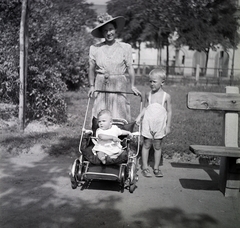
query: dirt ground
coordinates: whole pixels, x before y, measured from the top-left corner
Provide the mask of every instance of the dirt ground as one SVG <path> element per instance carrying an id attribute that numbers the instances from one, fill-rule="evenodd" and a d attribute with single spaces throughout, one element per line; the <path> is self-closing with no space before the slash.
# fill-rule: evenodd
<path id="1" fill-rule="evenodd" d="M 67 227 L 78 228 L 112 227 L 121 228 L 199 228 L 215 227 L 220 228 L 240 228 L 240 199 L 224 197 L 218 189 L 219 166 L 200 165 L 197 159 L 190 162 L 180 162 L 176 159 L 164 159 L 162 169 L 164 178 L 147 178 L 143 177 L 140 170 L 138 171 L 139 177 L 136 190 L 132 194 L 127 190 L 121 193 L 117 182 L 92 182 L 87 189 L 80 189 L 72 190 L 68 175 L 72 163 L 75 157 L 67 156 L 51 156 L 44 151 L 41 144 L 35 144 L 28 153 L 13 155 L 4 153 L 4 148 L 0 147 L 1 152 L 0 167 L 0 228 L 6 228 L 31 227 L 46 228 L 63 228 Z"/>

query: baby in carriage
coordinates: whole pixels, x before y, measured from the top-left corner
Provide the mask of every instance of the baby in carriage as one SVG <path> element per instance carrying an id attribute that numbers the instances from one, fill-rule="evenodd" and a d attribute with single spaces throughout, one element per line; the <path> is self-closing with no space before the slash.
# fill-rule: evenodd
<path id="1" fill-rule="evenodd" d="M 121 140 L 117 136 L 124 135 L 132 137 L 132 133 L 129 131 L 121 129 L 117 126 L 112 124 L 112 116 L 110 111 L 105 109 L 98 113 L 97 120 L 98 118 L 98 124 L 99 128 L 96 131 L 96 136 L 97 140 L 93 140 L 94 144 L 95 144 L 92 150 L 93 153 L 101 160 L 102 164 L 106 164 L 106 160 L 108 156 L 111 159 L 116 159 L 123 151 L 121 143 L 120 144 Z"/>

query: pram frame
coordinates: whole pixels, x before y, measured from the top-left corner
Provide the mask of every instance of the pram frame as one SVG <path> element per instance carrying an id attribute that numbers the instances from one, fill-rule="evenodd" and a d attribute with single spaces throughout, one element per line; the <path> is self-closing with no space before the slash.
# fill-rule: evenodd
<path id="1" fill-rule="evenodd" d="M 99 180 L 105 180 L 116 181 L 120 183 L 120 187 L 122 192 L 124 191 L 124 187 L 128 189 L 132 194 L 136 187 L 136 182 L 138 181 L 137 168 L 137 157 L 139 153 L 140 147 L 140 134 L 141 130 L 139 125 L 138 127 L 137 138 L 137 144 L 136 153 L 132 154 L 128 154 L 128 158 L 126 163 L 122 163 L 117 165 L 93 165 L 88 161 L 83 161 L 83 154 L 81 148 L 85 133 L 87 133 L 91 135 L 93 131 L 85 129 L 89 108 L 91 97 L 88 98 L 87 106 L 84 118 L 79 145 L 79 151 L 80 155 L 79 158 L 75 159 L 71 169 L 70 175 L 72 188 L 75 189 L 83 185 L 86 181 Z M 104 93 L 108 93 L 131 94 L 136 95 L 132 92 L 114 91 L 96 90 L 93 92 Z M 113 174 L 114 173 L 109 173 L 103 172 L 103 168 L 110 167 L 115 169 L 118 165 L 118 172 Z M 90 167 L 98 167 L 101 171 L 93 172 L 89 171 Z M 143 96 L 139 95 L 140 99 L 140 107 L 139 114 L 142 109 L 142 97 Z M 116 119 L 119 121 L 120 119 Z M 125 121 L 127 120 L 122 119 Z"/>

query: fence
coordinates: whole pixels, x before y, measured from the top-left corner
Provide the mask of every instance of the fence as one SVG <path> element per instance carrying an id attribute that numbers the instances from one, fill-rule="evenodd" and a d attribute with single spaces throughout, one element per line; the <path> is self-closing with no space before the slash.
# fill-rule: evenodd
<path id="1" fill-rule="evenodd" d="M 200 68 L 199 66 L 195 67 L 187 67 L 183 66 L 179 67 L 173 66 L 169 66 L 169 71 L 167 83 L 180 83 L 185 85 L 189 84 L 214 85 L 240 85 L 240 69 L 236 69 L 232 72 L 230 68 L 223 69 L 217 68 L 207 68 L 206 73 L 205 72 L 205 68 Z M 134 65 L 134 67 L 135 73 L 137 77 L 143 77 L 142 79 L 148 75 L 152 69 L 159 67 L 160 66 L 152 65 L 139 65 L 141 66 Z M 167 68 L 165 67 L 167 66 L 162 66 L 163 67 Z"/>

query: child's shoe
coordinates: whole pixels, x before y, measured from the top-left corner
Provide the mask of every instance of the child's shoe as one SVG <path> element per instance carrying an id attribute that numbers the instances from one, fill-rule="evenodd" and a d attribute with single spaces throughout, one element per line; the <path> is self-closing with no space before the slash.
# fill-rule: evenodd
<path id="1" fill-rule="evenodd" d="M 147 168 L 148 169 L 144 169 L 143 168 L 142 173 L 144 177 L 152 177 L 152 174 L 151 174 L 149 169 Z"/>
<path id="2" fill-rule="evenodd" d="M 155 176 L 158 177 L 163 177 L 163 175 L 160 169 L 154 169 L 154 171 L 153 171 Z"/>

